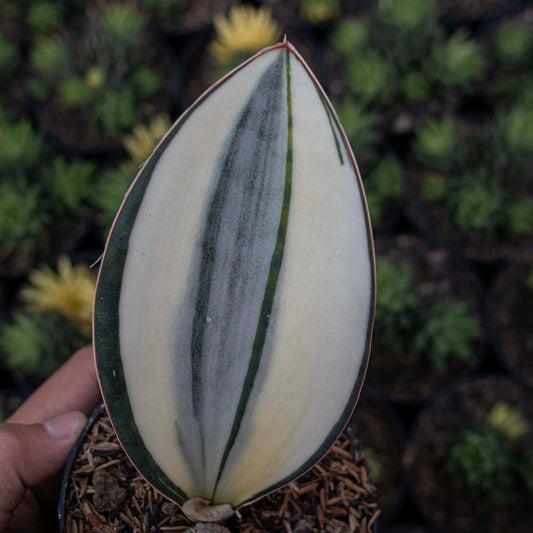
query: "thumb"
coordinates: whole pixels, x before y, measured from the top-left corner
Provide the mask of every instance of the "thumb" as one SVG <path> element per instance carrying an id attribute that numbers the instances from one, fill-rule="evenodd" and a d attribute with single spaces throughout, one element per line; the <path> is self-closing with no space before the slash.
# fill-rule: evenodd
<path id="1" fill-rule="evenodd" d="M 0 486 L 0 532 L 6 527 L 13 513 L 25 496 L 27 489 L 42 483 L 55 474 L 65 465 L 71 449 L 82 430 L 87 420 L 84 414 L 76 411 L 72 411 L 54 418 L 42 424 L 34 424 L 28 425 L 5 423 L 0 425 L 0 478 L 2 482 Z"/>

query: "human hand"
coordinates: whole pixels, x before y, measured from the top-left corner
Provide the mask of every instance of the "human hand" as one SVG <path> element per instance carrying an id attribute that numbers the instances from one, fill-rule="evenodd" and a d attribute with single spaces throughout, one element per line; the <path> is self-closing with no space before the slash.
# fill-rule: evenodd
<path id="1" fill-rule="evenodd" d="M 53 531 L 57 529 L 56 511 L 58 491 L 63 467 L 74 444 L 85 424 L 88 416 L 101 400 L 96 377 L 91 346 L 77 352 L 54 374 L 4 423 L 0 424 L 0 533 L 28 533 Z"/>

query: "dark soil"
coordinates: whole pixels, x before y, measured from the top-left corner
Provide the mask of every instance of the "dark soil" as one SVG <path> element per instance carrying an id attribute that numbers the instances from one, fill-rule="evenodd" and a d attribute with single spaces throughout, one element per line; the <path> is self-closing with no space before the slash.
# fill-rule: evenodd
<path id="1" fill-rule="evenodd" d="M 131 464 L 118 443 L 105 411 L 103 411 L 83 441 L 72 467 L 66 493 L 65 523 L 61 530 L 70 533 L 86 533 L 186 531 L 194 525 L 187 520 L 177 505 L 167 500 L 148 485 Z M 357 443 L 343 434 L 324 459 L 298 480 L 250 505 L 240 509 L 240 516 L 233 517 L 225 526 L 233 532 L 248 533 L 281 533 L 332 532 L 340 533 L 372 531 L 380 512 L 375 499 L 375 488 L 370 480 L 363 454 L 359 452 Z"/>
<path id="2" fill-rule="evenodd" d="M 446 472 L 447 452 L 451 441 L 458 432 L 467 427 L 475 420 L 484 420 L 496 402 L 504 402 L 512 407 L 520 409 L 529 426 L 528 440 L 533 441 L 533 397 L 525 389 L 506 378 L 488 377 L 464 383 L 438 398 L 432 405 L 421 413 L 405 456 L 404 461 L 414 485 L 415 496 L 421 509 L 428 519 L 452 532 L 485 533 L 499 533 L 509 531 L 516 533 L 530 533 L 533 520 L 533 510 L 530 499 L 527 494 L 510 506 L 502 508 L 490 507 L 481 499 L 456 484 Z"/>
<path id="3" fill-rule="evenodd" d="M 401 492 L 401 461 L 403 453 L 404 433 L 400 421 L 390 406 L 381 398 L 374 394 L 364 392 L 357 405 L 356 410 L 349 423 L 353 432 L 357 437 L 367 458 L 370 468 L 370 475 L 377 488 L 378 504 L 383 514 L 383 519 L 379 522 L 388 522 L 392 519 L 400 500 Z"/>
<path id="4" fill-rule="evenodd" d="M 412 235 L 401 235 L 393 239 L 377 239 L 376 244 L 376 255 L 385 257 L 394 262 L 407 260 L 414 269 L 416 282 L 422 293 L 424 301 L 439 299 L 461 300 L 466 301 L 472 311 L 480 313 L 480 290 L 476 279 L 471 272 L 448 251 L 442 248 L 430 248 L 420 239 Z M 417 403 L 430 396 L 433 392 L 463 375 L 475 370 L 483 351 L 482 342 L 472 346 L 472 360 L 468 364 L 453 359 L 443 372 L 436 371 L 426 358 L 416 359 L 410 354 L 393 352 L 385 343 L 374 337 L 369 366 L 366 379 L 367 384 L 387 394 L 392 400 L 403 403 Z M 419 309 L 422 314 L 425 309 Z"/>
<path id="5" fill-rule="evenodd" d="M 533 299 L 533 288 L 528 288 L 525 283 L 526 278 L 533 272 L 533 251 L 515 258 L 497 278 L 490 297 L 487 312 L 491 325 L 495 345 L 504 363 L 511 372 L 528 386 L 533 389 L 533 308 L 531 304 Z"/>

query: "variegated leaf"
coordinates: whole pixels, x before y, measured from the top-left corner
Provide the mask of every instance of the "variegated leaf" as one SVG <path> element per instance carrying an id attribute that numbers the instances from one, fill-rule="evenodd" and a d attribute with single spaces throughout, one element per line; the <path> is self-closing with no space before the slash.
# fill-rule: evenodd
<path id="1" fill-rule="evenodd" d="M 214 85 L 176 122 L 143 167 L 129 191 L 112 228 L 101 269 L 95 304 L 94 338 L 99 379 L 112 422 L 125 449 L 140 471 L 154 486 L 179 503 L 196 496 L 237 507 L 289 481 L 307 469 L 323 455 L 342 430 L 356 402 L 367 362 L 374 305 L 373 251 L 367 211 L 361 182 L 349 145 L 329 101 L 303 60 L 288 42 L 265 49 Z"/>

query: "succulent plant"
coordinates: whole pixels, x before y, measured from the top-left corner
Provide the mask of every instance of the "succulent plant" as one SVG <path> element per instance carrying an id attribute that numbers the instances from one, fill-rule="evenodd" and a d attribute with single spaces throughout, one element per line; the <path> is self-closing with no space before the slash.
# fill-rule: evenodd
<path id="1" fill-rule="evenodd" d="M 155 48 L 148 38 L 145 20 L 133 4 L 119 3 L 106 5 L 88 12 L 84 31 L 81 35 L 65 34 L 42 38 L 31 51 L 31 58 L 35 73 L 29 88 L 38 99 L 45 100 L 56 93 L 63 106 L 76 110 L 85 118 L 89 125 L 105 137 L 119 137 L 126 133 L 143 118 L 145 105 L 162 86 L 162 77 L 154 67 Z"/>
<path id="2" fill-rule="evenodd" d="M 83 335 L 65 318 L 61 314 L 54 312 L 32 312 L 16 311 L 11 323 L 3 323 L 0 329 L 0 346 L 2 353 L 4 365 L 8 368 L 18 371 L 25 376 L 40 381 L 49 375 L 63 363 L 72 353 L 90 342 L 90 336 Z"/>
<path id="3" fill-rule="evenodd" d="M 91 161 L 76 161 L 68 162 L 62 158 L 56 157 L 43 173 L 43 178 L 47 188 L 47 196 L 50 204 L 49 209 L 57 221 L 84 215 L 88 209 L 89 201 L 93 193 L 93 184 L 96 171 L 96 164 Z"/>
<path id="4" fill-rule="evenodd" d="M 0 117 L 0 164 L 2 168 L 0 174 L 5 176 L 9 175 L 14 179 L 18 179 L 23 176 L 28 172 L 33 170 L 43 156 L 45 147 L 42 133 L 35 130 L 29 120 L 22 120 L 18 122 L 12 122 L 5 117 Z"/>
<path id="5" fill-rule="evenodd" d="M 475 83 L 482 79 L 486 70 L 487 62 L 480 47 L 466 32 L 459 30 L 448 39 L 439 42 L 433 47 L 429 71 L 440 85 L 444 91 L 460 91 L 466 93 L 473 92 L 475 88 Z"/>
<path id="6" fill-rule="evenodd" d="M 170 127 L 170 118 L 166 115 L 159 115 L 151 118 L 149 125 L 139 124 L 134 127 L 132 133 L 124 137 L 123 144 L 128 154 L 128 160 L 126 164 L 132 173 L 136 173 L 142 164 L 146 161 L 158 142 L 161 140 L 166 132 Z"/>
<path id="7" fill-rule="evenodd" d="M 473 359 L 472 345 L 480 339 L 481 331 L 478 319 L 467 306 L 465 302 L 457 301 L 437 300 L 429 304 L 425 310 L 425 315 L 421 327 L 414 335 L 412 347 L 412 352 L 415 356 L 428 359 L 437 371 L 444 371 L 451 360 L 456 360 L 467 363 Z"/>
<path id="8" fill-rule="evenodd" d="M 369 221 L 358 169 L 333 107 L 292 44 L 285 42 L 266 48 L 211 88 L 175 123 L 141 169 L 120 208 L 106 245 L 95 300 L 94 344 L 99 378 L 113 424 L 129 456 L 147 479 L 186 511 L 197 504 L 232 514 L 234 509 L 275 489 L 309 468 L 332 444 L 348 420 L 359 391 L 369 348 L 369 335 L 374 307 L 373 266 Z"/>
<path id="9" fill-rule="evenodd" d="M 407 261 L 391 261 L 383 257 L 378 257 L 376 274 L 377 278 L 377 297 L 374 336 L 376 342 L 383 343 L 391 350 L 427 362 L 438 372 L 443 372 L 452 360 L 467 362 L 473 358 L 472 345 L 479 340 L 481 332 L 477 316 L 468 307 L 465 302 L 458 300 L 444 300 L 438 297 L 423 296 L 421 289 L 416 284 L 413 269 Z"/>
<path id="10" fill-rule="evenodd" d="M 497 135 L 502 146 L 510 158 L 518 161 L 523 160 L 533 161 L 533 105 L 525 104 L 521 102 L 517 102 L 506 112 L 499 111 L 496 118 L 497 126 Z"/>
<path id="11" fill-rule="evenodd" d="M 417 312 L 420 301 L 420 297 L 417 291 L 413 271 L 409 264 L 405 261 L 399 262 L 393 262 L 383 257 L 378 257 L 376 264 L 376 282 L 377 286 L 376 313 L 374 328 L 374 341 L 383 342 L 393 350 L 400 353 L 409 354 L 413 332 L 418 326 Z"/>
<path id="12" fill-rule="evenodd" d="M 421 70 L 413 70 L 402 76 L 400 83 L 401 94 L 406 102 L 409 104 L 418 104 L 427 100 L 430 95 L 430 82 L 427 75 Z"/>
<path id="13" fill-rule="evenodd" d="M 461 132 L 452 118 L 449 116 L 439 120 L 428 120 L 418 132 L 414 144 L 415 153 L 420 162 L 431 170 L 446 171 L 459 166 L 462 158 L 463 140 Z"/>
<path id="14" fill-rule="evenodd" d="M 391 88 L 396 83 L 396 75 L 393 63 L 384 55 L 375 50 L 369 50 L 363 53 L 358 53 L 354 54 L 346 67 L 346 87 L 350 94 L 364 105 L 381 105 L 385 104 L 391 100 L 394 94 Z"/>
<path id="15" fill-rule="evenodd" d="M 48 214 L 42 212 L 40 201 L 40 190 L 35 186 L 26 185 L 22 182 L 13 183 L 4 181 L 0 186 L 0 256 L 4 257 L 13 252 L 22 254 L 30 252 L 35 249 L 37 241 L 45 234 L 48 221 Z"/>
<path id="16" fill-rule="evenodd" d="M 426 57 L 438 33 L 437 14 L 433 0 L 380 0 L 373 21 L 373 39 L 376 45 L 383 51 L 394 58 L 397 68 L 404 69 L 410 65 L 420 65 L 421 61 Z"/>
<path id="17" fill-rule="evenodd" d="M 227 17 L 220 15 L 215 16 L 214 21 L 216 37 L 209 45 L 210 52 L 216 63 L 218 75 L 224 74 L 241 63 L 251 55 L 266 47 L 275 43 L 281 37 L 281 29 L 272 17 L 270 11 L 266 8 L 256 8 L 246 5 L 241 6 L 233 6 L 230 10 Z"/>
<path id="18" fill-rule="evenodd" d="M 368 19 L 364 18 L 349 18 L 341 21 L 332 36 L 332 42 L 334 49 L 337 54 L 343 61 L 348 62 L 353 56 L 361 53 L 369 44 L 371 28 Z"/>
<path id="19" fill-rule="evenodd" d="M 332 20 L 340 14 L 341 10 L 341 0 L 299 0 L 300 8 L 300 14 L 302 18 L 314 24 L 317 24 Z"/>
<path id="20" fill-rule="evenodd" d="M 523 67 L 530 64 L 533 52 L 533 39 L 530 28 L 527 25 L 511 22 L 503 25 L 499 28 L 494 37 L 493 44 L 496 56 L 502 67 L 506 70 Z"/>
<path id="21" fill-rule="evenodd" d="M 385 156 L 379 162 L 365 180 L 365 185 L 370 214 L 374 227 L 379 226 L 383 219 L 387 210 L 398 200 L 402 192 L 404 180 L 402 168 L 397 160 L 391 156 Z"/>
<path id="22" fill-rule="evenodd" d="M 126 165 L 121 167 L 110 169 L 103 171 L 94 192 L 93 202 L 97 209 L 98 213 L 98 221 L 106 235 L 109 230 L 119 207 L 122 202 L 127 191 L 133 180 L 134 174 Z"/>
<path id="23" fill-rule="evenodd" d="M 464 234 L 471 234 L 486 237 L 494 236 L 497 229 L 503 225 L 503 204 L 504 198 L 503 191 L 494 183 L 489 182 L 481 176 L 470 176 L 464 178 L 457 188 L 452 198 L 453 206 L 453 219 L 455 227 Z"/>
<path id="24" fill-rule="evenodd" d="M 30 283 L 21 290 L 20 296 L 27 309 L 43 313 L 52 312 L 58 313 L 69 321 L 83 335 L 89 336 L 91 331 L 92 317 L 92 310 L 96 281 L 96 277 L 89 269 L 87 265 L 81 263 L 73 266 L 68 258 L 63 256 L 58 261 L 57 272 L 53 271 L 49 266 L 43 266 L 29 273 L 29 279 Z"/>
<path id="25" fill-rule="evenodd" d="M 479 501 L 486 505 L 500 507 L 511 504 L 522 494 L 533 494 L 533 455 L 529 446 L 521 438 L 528 429 L 528 425 L 523 416 L 517 409 L 501 403 L 493 407 L 486 420 L 477 420 L 460 431 L 450 444 L 448 451 L 447 471 L 457 484 L 476 495 Z"/>
<path id="26" fill-rule="evenodd" d="M 367 172 L 371 168 L 376 157 L 376 148 L 380 138 L 378 127 L 378 119 L 376 115 L 366 110 L 352 99 L 346 99 L 342 104 L 338 106 L 338 113 L 351 145 L 357 152 L 357 160 L 363 176 L 367 176 Z"/>

